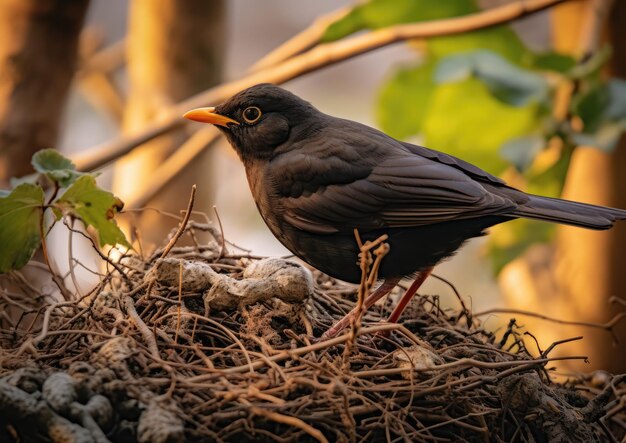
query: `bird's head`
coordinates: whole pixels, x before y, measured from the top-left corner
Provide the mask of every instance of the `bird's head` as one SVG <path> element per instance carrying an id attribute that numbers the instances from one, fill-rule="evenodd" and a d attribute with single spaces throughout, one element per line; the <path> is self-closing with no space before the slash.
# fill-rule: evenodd
<path id="1" fill-rule="evenodd" d="M 307 102 L 286 90 L 272 84 L 260 84 L 241 91 L 219 106 L 193 109 L 184 114 L 185 118 L 200 122 L 214 124 L 227 138 L 230 143 L 244 161 L 254 159 L 268 159 L 272 157 L 275 150 L 288 141 L 292 142 L 309 135 L 318 128 L 321 119 L 314 117 L 323 115 Z"/>

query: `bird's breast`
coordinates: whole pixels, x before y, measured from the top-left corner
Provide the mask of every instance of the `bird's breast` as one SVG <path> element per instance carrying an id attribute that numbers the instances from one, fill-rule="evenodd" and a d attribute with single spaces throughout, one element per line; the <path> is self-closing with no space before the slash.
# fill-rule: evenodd
<path id="1" fill-rule="evenodd" d="M 282 218 L 282 210 L 279 197 L 275 192 L 271 177 L 268 176 L 266 162 L 250 162 L 245 165 L 247 178 L 252 195 L 260 214 L 268 227 L 277 238 L 284 243 L 281 232 Z"/>

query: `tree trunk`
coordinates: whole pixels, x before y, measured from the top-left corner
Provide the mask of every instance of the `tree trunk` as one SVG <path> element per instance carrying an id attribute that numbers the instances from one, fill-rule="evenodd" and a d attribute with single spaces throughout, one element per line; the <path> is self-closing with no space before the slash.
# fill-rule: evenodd
<path id="1" fill-rule="evenodd" d="M 33 153 L 40 149 L 54 147 L 57 139 L 60 118 L 77 60 L 78 41 L 89 0 L 4 0 L 0 5 L 0 187 L 5 187 L 10 177 L 24 175 L 33 171 L 30 162 Z"/>
<path id="2" fill-rule="evenodd" d="M 504 292 L 517 308 L 532 310 L 568 320 L 605 323 L 620 310 L 620 306 L 609 305 L 610 296 L 624 296 L 626 289 L 626 223 L 620 221 L 610 231 L 593 231 L 565 226 L 558 226 L 556 247 L 553 254 L 537 254 L 538 249 L 504 269 L 500 279 Z M 577 147 L 573 156 L 563 193 L 563 198 L 626 209 L 626 140 L 623 136 L 614 152 L 608 153 L 592 147 Z M 584 335 L 584 340 L 567 346 L 563 353 L 589 355 L 591 365 L 572 365 L 578 370 L 605 369 L 614 372 L 626 372 L 626 324 L 618 325 L 614 332 L 620 343 L 613 344 L 612 336 L 603 330 L 584 328 L 558 328 L 553 325 L 526 319 L 525 325 L 548 345 L 551 341 L 576 335 Z M 581 56 L 581 33 L 590 17 L 594 16 L 594 7 L 598 3 L 591 1 L 576 1 L 557 6 L 552 13 L 555 50 Z M 614 53 L 607 70 L 614 76 L 626 78 L 626 39 L 623 30 L 626 25 L 626 2 L 616 0 L 609 16 L 608 32 L 600 37 L 609 39 Z M 600 23 L 601 28 L 606 29 L 607 23 Z"/>
<path id="3" fill-rule="evenodd" d="M 158 119 L 161 112 L 174 104 L 221 81 L 221 70 L 225 41 L 223 22 L 225 7 L 223 1 L 189 0 L 132 0 L 130 10 L 127 57 L 130 89 L 124 116 L 124 130 L 129 133 L 140 130 L 144 125 Z M 113 186 L 115 193 L 123 199 L 133 200 L 139 188 L 138 184 L 148 183 L 154 170 L 174 150 L 186 140 L 188 133 L 183 129 L 167 134 L 137 149 L 116 164 Z M 149 206 L 176 213 L 185 208 L 192 184 L 198 183 L 197 204 L 195 209 L 208 212 L 210 199 L 211 175 L 206 172 L 210 170 L 210 153 L 205 153 L 150 202 Z M 143 239 L 153 243 L 161 243 L 172 225 L 164 224 L 164 217 L 152 211 L 146 211 L 136 220 Z"/>

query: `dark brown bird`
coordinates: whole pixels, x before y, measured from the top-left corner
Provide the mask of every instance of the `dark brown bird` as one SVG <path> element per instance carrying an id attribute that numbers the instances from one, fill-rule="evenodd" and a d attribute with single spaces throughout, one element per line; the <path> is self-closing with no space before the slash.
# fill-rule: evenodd
<path id="1" fill-rule="evenodd" d="M 280 242 L 305 262 L 335 278 L 355 283 L 361 279 L 357 260 L 358 250 L 353 231 L 357 228 L 363 240 L 374 240 L 387 233 L 390 250 L 382 262 L 379 274 L 384 283 L 365 301 L 367 308 L 392 289 L 403 276 L 418 276 L 397 305 L 389 320 L 396 321 L 406 305 L 437 263 L 453 254 L 467 239 L 483 235 L 489 226 L 522 217 L 600 230 L 610 228 L 616 220 L 626 219 L 626 211 L 528 194 L 509 186 L 500 179 L 458 158 L 423 147 L 399 141 L 377 130 L 359 123 L 326 115 L 290 92 L 271 84 L 260 84 L 245 90 L 215 108 L 198 108 L 185 114 L 186 119 L 215 124 L 226 137 L 243 162 L 252 194 L 263 219 Z M 348 324 L 348 316 L 324 334 L 331 337 Z"/>

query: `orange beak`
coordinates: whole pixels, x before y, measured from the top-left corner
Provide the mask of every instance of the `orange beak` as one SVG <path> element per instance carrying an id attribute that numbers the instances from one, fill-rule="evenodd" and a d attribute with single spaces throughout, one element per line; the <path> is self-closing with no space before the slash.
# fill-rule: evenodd
<path id="1" fill-rule="evenodd" d="M 230 123 L 238 125 L 240 123 L 228 117 L 216 113 L 214 107 L 205 107 L 203 108 L 197 108 L 189 111 L 184 114 L 183 117 L 194 121 L 205 123 L 210 123 L 212 124 L 226 127 Z"/>

